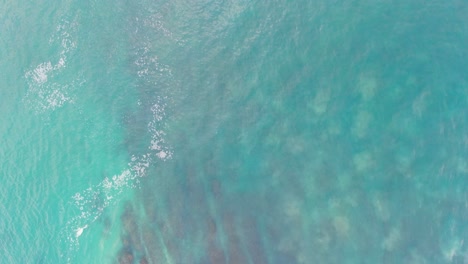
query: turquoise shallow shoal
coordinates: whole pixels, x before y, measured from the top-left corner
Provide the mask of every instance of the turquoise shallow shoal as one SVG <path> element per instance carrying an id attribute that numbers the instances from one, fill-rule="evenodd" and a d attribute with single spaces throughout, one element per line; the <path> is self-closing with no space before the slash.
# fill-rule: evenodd
<path id="1" fill-rule="evenodd" d="M 468 105 L 468 19 L 468 2 L 432 0 L 362 1 L 227 1 L 211 0 L 181 1 L 60 1 L 13 2 L 0 0 L 0 263 L 165 263 L 169 264 L 268 263 L 468 263 Z"/>

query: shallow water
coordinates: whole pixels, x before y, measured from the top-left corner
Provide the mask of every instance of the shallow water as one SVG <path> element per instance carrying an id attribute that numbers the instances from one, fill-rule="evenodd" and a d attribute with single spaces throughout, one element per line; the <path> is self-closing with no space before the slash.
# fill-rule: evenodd
<path id="1" fill-rule="evenodd" d="M 0 176 L 0 253 L 5 263 L 468 263 L 468 225 L 468 111 L 467 43 L 468 39 L 467 3 L 460 1 L 275 1 L 201 1 L 126 1 L 0 2 L 0 99 Z"/>

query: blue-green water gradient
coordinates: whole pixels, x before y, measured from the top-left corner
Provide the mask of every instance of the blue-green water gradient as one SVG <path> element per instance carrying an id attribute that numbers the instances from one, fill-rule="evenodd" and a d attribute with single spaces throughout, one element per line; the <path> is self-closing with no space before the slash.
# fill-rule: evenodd
<path id="1" fill-rule="evenodd" d="M 343 1 L 242 1 L 238 0 L 154 1 L 2 1 L 0 8 L 0 263 L 405 263 L 468 263 L 468 212 L 468 49 L 468 4 L 464 1 Z"/>

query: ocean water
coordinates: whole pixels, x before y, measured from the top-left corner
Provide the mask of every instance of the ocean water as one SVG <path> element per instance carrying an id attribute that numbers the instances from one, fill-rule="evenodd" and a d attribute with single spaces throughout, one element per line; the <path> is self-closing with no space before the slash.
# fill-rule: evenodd
<path id="1" fill-rule="evenodd" d="M 256 0 L 132 1 L 18 1 L 0 0 L 0 263 L 213 263 L 279 263 L 468 263 L 468 32 L 468 1 L 404 0 L 355 1 L 337 0 L 260 1 Z"/>

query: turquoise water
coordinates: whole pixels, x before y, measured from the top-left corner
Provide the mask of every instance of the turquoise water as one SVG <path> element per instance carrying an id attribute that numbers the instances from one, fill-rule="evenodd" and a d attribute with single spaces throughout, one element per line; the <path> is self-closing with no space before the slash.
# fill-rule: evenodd
<path id="1" fill-rule="evenodd" d="M 468 156 L 468 2 L 432 0 L 332 1 L 230 1 L 208 0 L 184 1 L 2 1 L 0 8 L 0 263 L 372 263 L 468 263 Z"/>

